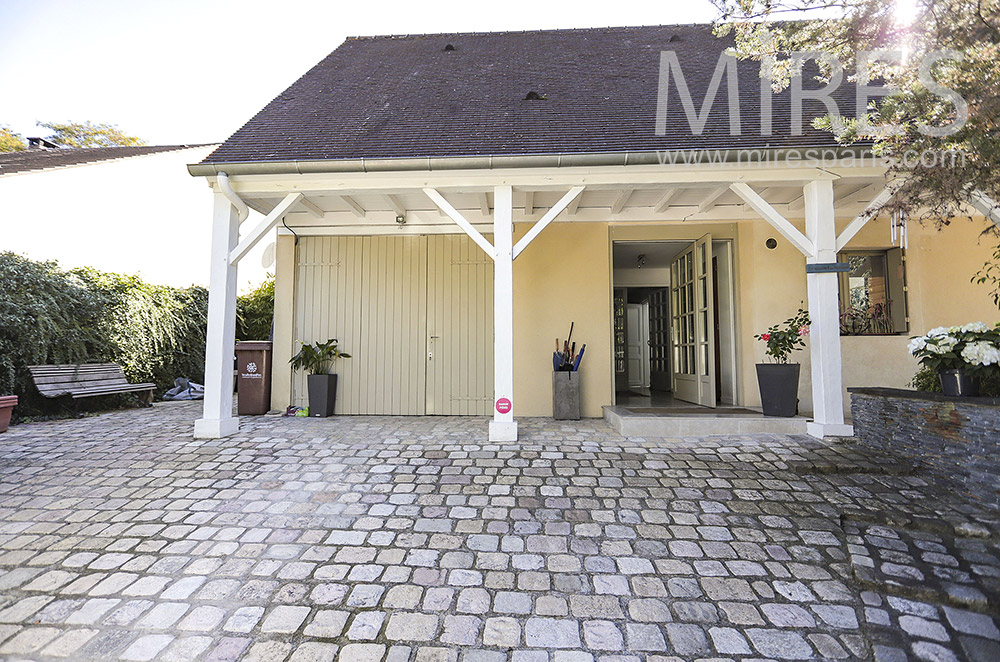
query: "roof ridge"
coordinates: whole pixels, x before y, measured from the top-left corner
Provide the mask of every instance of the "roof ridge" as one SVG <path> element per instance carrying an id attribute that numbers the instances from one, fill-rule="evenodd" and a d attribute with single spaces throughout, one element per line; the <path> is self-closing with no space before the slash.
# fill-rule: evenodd
<path id="1" fill-rule="evenodd" d="M 369 40 L 398 39 L 424 37 L 469 37 L 499 35 L 511 35 L 586 32 L 594 32 L 612 30 L 638 30 L 658 28 L 703 27 L 713 27 L 715 23 L 689 23 L 605 26 L 582 28 L 558 28 L 511 30 L 455 32 L 427 33 L 408 33 L 377 35 L 355 35 L 346 37 L 345 41 L 357 40 L 358 41 Z"/>

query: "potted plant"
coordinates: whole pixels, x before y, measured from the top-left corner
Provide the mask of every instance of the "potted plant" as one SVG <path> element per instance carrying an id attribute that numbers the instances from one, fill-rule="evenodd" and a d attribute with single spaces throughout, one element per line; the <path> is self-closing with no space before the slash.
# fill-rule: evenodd
<path id="1" fill-rule="evenodd" d="M 764 416 L 792 417 L 796 415 L 798 401 L 797 397 L 800 367 L 798 363 L 788 363 L 791 352 L 805 346 L 804 337 L 809 331 L 810 319 L 807 311 L 799 309 L 795 316 L 778 325 L 774 325 L 765 332 L 753 337 L 766 343 L 766 355 L 773 360 L 768 363 L 757 363 L 756 368 Z"/>
<path id="2" fill-rule="evenodd" d="M 338 350 L 338 339 L 330 339 L 324 343 L 317 342 L 310 345 L 303 343 L 299 352 L 290 359 L 293 369 L 303 369 L 309 372 L 307 380 L 309 407 L 309 416 L 327 417 L 334 414 L 338 374 L 329 374 L 330 369 L 338 358 L 351 358 L 351 355 Z"/>
<path id="3" fill-rule="evenodd" d="M 12 409 L 18 404 L 18 396 L 14 395 L 8 396 L 0 396 L 0 433 L 5 432 L 8 428 L 12 413 Z"/>
<path id="4" fill-rule="evenodd" d="M 937 373 L 945 395 L 970 397 L 979 395 L 980 378 L 992 371 L 1000 370 L 1000 322 L 992 328 L 983 322 L 974 322 L 963 326 L 941 327 L 934 328 L 925 335 L 912 337 L 908 347 L 910 354 L 918 359 L 923 366 Z"/>

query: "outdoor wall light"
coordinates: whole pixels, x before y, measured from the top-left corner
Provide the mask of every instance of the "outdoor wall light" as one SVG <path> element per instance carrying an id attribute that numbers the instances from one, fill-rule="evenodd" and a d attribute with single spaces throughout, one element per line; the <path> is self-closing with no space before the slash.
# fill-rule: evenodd
<path id="1" fill-rule="evenodd" d="M 406 223 L 405 215 L 401 214 L 400 214 L 395 217 L 395 219 L 396 223 L 402 225 Z"/>
<path id="2" fill-rule="evenodd" d="M 768 238 L 765 243 L 765 246 L 769 249 L 775 249 L 777 246 L 777 241 L 773 238 Z"/>

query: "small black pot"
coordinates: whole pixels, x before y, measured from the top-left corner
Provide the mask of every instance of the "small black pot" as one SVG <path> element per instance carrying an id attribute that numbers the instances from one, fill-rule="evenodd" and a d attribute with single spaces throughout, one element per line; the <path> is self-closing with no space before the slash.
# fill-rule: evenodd
<path id="1" fill-rule="evenodd" d="M 951 369 L 949 370 L 939 370 L 938 375 L 944 394 L 949 396 L 972 397 L 978 396 L 980 391 L 980 381 L 978 377 L 972 377 L 967 374 L 964 369 Z"/>
<path id="2" fill-rule="evenodd" d="M 761 396 L 762 408 L 764 416 L 787 417 L 794 417 L 798 411 L 798 388 L 800 364 L 756 364 L 759 389 Z"/>
<path id="3" fill-rule="evenodd" d="M 334 414 L 335 406 L 338 374 L 314 374 L 307 377 L 309 412 L 309 417 L 328 417 Z"/>

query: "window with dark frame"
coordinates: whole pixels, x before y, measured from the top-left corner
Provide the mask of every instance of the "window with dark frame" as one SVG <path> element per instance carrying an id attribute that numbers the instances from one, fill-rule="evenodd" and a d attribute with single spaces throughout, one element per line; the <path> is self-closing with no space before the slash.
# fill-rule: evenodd
<path id="1" fill-rule="evenodd" d="M 893 335 L 908 332 L 908 321 L 906 309 L 905 258 L 901 247 L 884 250 L 850 251 L 839 253 L 838 261 L 848 263 L 850 270 L 840 274 L 840 319 L 841 335 Z"/>

